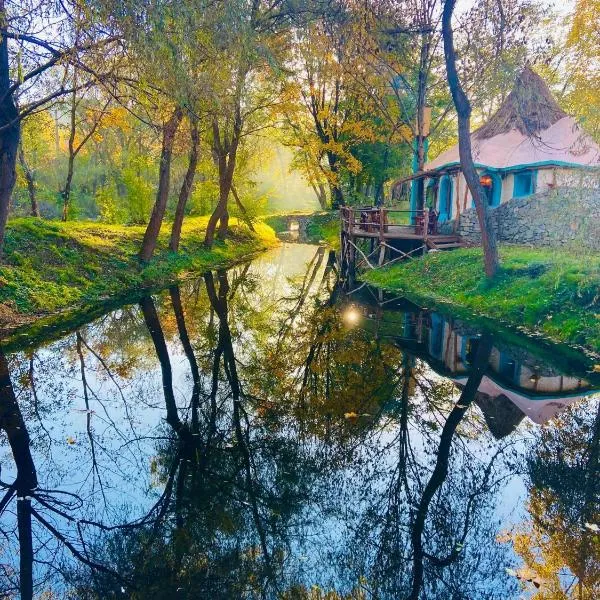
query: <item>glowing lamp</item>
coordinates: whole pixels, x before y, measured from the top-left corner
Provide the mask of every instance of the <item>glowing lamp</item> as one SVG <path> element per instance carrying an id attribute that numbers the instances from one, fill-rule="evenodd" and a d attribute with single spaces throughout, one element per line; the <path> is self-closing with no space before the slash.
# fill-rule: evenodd
<path id="1" fill-rule="evenodd" d="M 345 323 L 350 326 L 356 325 L 360 319 L 360 312 L 354 307 L 350 305 L 344 312 L 342 317 Z"/>
<path id="2" fill-rule="evenodd" d="M 491 187 L 492 185 L 492 177 L 489 175 L 485 175 L 480 177 L 480 184 L 485 187 Z"/>

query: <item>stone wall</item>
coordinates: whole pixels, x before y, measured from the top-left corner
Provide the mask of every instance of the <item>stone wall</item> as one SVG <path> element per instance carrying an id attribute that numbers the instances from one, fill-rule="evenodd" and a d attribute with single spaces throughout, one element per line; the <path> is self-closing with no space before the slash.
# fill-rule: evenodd
<path id="1" fill-rule="evenodd" d="M 600 189 L 579 188 L 560 188 L 523 198 L 514 198 L 491 210 L 493 227 L 495 227 L 499 241 L 544 246 L 584 248 L 600 251 Z M 458 220 L 445 223 L 440 226 L 441 233 L 458 233 L 465 241 L 476 244 L 480 242 L 481 234 L 475 209 L 468 209 L 461 214 Z"/>

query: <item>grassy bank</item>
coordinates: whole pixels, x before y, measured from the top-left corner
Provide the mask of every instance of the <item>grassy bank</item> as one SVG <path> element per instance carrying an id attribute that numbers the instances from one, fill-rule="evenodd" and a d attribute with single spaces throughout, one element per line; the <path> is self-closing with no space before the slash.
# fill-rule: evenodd
<path id="1" fill-rule="evenodd" d="M 324 242 L 336 249 L 339 245 L 340 230 L 339 225 L 339 215 L 337 211 L 331 212 L 322 212 L 308 213 L 304 212 L 292 213 L 288 213 L 284 215 L 270 215 L 263 218 L 264 223 L 274 229 L 276 233 L 282 233 L 288 231 L 288 218 L 295 216 L 306 219 L 306 237 L 300 241 L 308 243 L 317 243 Z"/>
<path id="2" fill-rule="evenodd" d="M 401 292 L 411 299 L 434 306 L 444 304 L 469 314 L 494 319 L 512 327 L 543 335 L 551 340 L 585 348 L 600 354 L 600 256 L 580 256 L 553 249 L 536 249 L 514 246 L 502 246 L 500 250 L 501 268 L 495 280 L 489 283 L 483 276 L 483 262 L 481 249 L 463 249 L 450 252 L 431 253 L 424 257 L 368 273 L 365 278 L 368 282 L 384 288 Z"/>
<path id="3" fill-rule="evenodd" d="M 109 225 L 92 222 L 51 222 L 33 218 L 16 219 L 10 222 L 6 232 L 5 253 L 0 265 L 0 330 L 4 331 L 49 315 L 90 309 L 114 296 L 121 296 L 128 291 L 164 286 L 189 273 L 231 264 L 248 255 L 276 244 L 274 231 L 260 222 L 254 235 L 244 226 L 233 225 L 227 241 L 216 243 L 211 251 L 202 246 L 207 217 L 199 217 L 185 220 L 179 254 L 168 251 L 170 226 L 165 226 L 161 233 L 155 258 L 145 267 L 141 267 L 136 257 L 145 230 L 144 226 L 129 226 Z"/>

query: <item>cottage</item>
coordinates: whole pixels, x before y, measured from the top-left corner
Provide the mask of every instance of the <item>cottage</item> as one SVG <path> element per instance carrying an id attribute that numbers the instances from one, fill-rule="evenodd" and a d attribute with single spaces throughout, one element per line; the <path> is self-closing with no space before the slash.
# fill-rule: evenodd
<path id="1" fill-rule="evenodd" d="M 528 67 L 517 77 L 514 88 L 499 109 L 487 123 L 471 134 L 472 152 L 489 205 L 494 207 L 515 197 L 522 197 L 566 185 L 581 185 L 582 174 L 591 167 L 600 167 L 600 146 L 581 130 L 576 121 L 560 108 L 542 78 Z M 439 212 L 438 222 L 453 220 L 463 211 L 473 206 L 473 201 L 461 172 L 458 145 L 455 145 L 427 164 L 425 168 L 427 175 L 424 182 L 426 205 Z"/>

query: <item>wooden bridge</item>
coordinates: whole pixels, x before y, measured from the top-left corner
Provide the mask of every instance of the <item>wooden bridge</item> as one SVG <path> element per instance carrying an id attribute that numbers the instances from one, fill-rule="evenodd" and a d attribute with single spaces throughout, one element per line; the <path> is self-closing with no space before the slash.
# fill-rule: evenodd
<path id="1" fill-rule="evenodd" d="M 458 235 L 438 234 L 437 214 L 427 209 L 414 211 L 380 207 L 340 207 L 341 229 L 341 254 L 342 264 L 348 267 L 353 273 L 366 268 L 374 269 L 398 261 L 412 258 L 433 251 L 445 250 L 466 246 Z"/>

